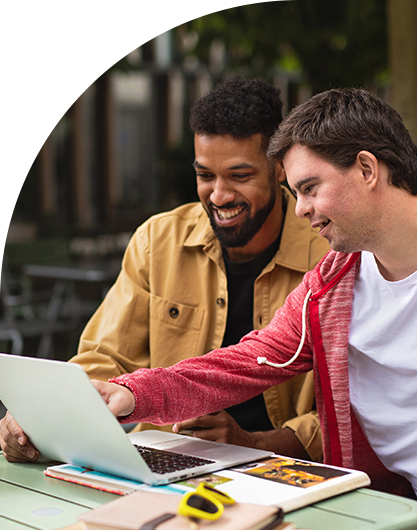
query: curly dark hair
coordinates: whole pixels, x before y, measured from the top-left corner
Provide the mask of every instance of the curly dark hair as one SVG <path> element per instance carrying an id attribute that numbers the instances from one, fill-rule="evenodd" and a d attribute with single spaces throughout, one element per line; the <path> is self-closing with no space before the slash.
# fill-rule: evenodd
<path id="1" fill-rule="evenodd" d="M 210 92 L 199 99 L 191 110 L 190 125 L 194 134 L 201 135 L 230 135 L 235 138 L 247 138 L 255 134 L 262 133 L 262 146 L 266 150 L 270 139 L 282 120 L 282 102 L 279 89 L 259 79 L 246 79 L 239 76 L 234 76 L 219 84 Z"/>
<path id="2" fill-rule="evenodd" d="M 389 167 L 391 184 L 408 191 L 413 195 L 417 195 L 417 148 L 397 111 L 377 96 L 363 89 L 351 88 L 332 89 L 314 96 L 306 102 L 293 109 L 282 123 L 271 140 L 267 154 L 269 159 L 273 161 L 282 160 L 290 148 L 295 144 L 304 145 L 337 167 L 348 168 L 355 162 L 357 154 L 362 150 L 368 151 Z"/>

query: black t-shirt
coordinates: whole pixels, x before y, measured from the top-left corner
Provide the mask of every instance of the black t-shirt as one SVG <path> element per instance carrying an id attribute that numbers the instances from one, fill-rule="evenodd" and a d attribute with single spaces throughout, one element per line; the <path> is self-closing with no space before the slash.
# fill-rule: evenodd
<path id="1" fill-rule="evenodd" d="M 228 286 L 229 304 L 226 329 L 223 341 L 223 347 L 238 343 L 242 337 L 253 329 L 254 282 L 264 268 L 271 260 L 278 250 L 281 239 L 280 235 L 274 243 L 254 259 L 246 262 L 231 262 L 223 251 L 227 274 Z M 264 431 L 273 429 L 266 410 L 263 393 L 245 402 L 225 409 L 242 428 L 248 431 Z"/>

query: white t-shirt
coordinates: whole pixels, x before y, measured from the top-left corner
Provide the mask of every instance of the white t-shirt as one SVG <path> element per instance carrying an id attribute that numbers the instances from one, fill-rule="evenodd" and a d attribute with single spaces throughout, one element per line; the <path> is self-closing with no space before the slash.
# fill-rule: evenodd
<path id="1" fill-rule="evenodd" d="M 349 371 L 351 404 L 359 422 L 371 446 L 384 465 L 390 470 L 406 477 L 412 484 L 417 494 L 417 271 L 403 280 L 393 282 L 385 280 L 379 271 L 373 253 L 362 252 L 359 276 L 355 282 L 352 315 L 349 338 Z"/>

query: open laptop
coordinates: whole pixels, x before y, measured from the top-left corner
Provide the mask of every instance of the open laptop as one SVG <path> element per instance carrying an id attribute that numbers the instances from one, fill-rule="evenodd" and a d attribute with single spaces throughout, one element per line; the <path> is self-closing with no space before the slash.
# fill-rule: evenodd
<path id="1" fill-rule="evenodd" d="M 271 456 L 270 452 L 228 444 L 205 441 L 183 435 L 154 430 L 127 434 L 108 408 L 82 368 L 76 364 L 58 361 L 4 354 L 0 354 L 0 399 L 4 404 L 40 452 L 42 460 L 46 459 L 73 464 L 153 485 L 164 484 L 257 460 Z M 153 462 L 157 457 L 155 450 L 162 451 L 162 458 L 173 457 L 170 453 L 174 452 L 198 459 L 193 462 L 185 462 L 174 468 L 165 461 L 152 471 Z M 139 449 L 146 446 L 151 449 Z"/>

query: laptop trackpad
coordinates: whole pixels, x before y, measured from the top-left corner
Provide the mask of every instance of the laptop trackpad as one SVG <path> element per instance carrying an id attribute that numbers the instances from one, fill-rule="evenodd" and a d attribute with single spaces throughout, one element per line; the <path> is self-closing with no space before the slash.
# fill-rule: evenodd
<path id="1" fill-rule="evenodd" d="M 236 447 L 231 446 L 228 444 L 220 444 L 209 442 L 202 440 L 197 440 L 189 438 L 182 441 L 171 441 L 154 444 L 154 447 L 160 449 L 169 451 L 170 450 L 188 455 L 208 458 L 213 460 L 217 460 L 219 455 L 219 445 L 221 446 L 221 454 L 222 458 L 229 453 L 232 454 L 236 452 Z"/>
<path id="2" fill-rule="evenodd" d="M 193 456 L 199 456 L 211 459 L 217 460 L 219 448 L 221 448 L 222 457 L 225 451 L 227 455 L 236 453 L 236 446 L 228 444 L 221 444 L 202 440 L 183 435 L 154 430 L 149 430 L 129 434 L 128 436 L 132 443 L 139 445 L 144 445 L 162 450 L 169 450 Z"/>

